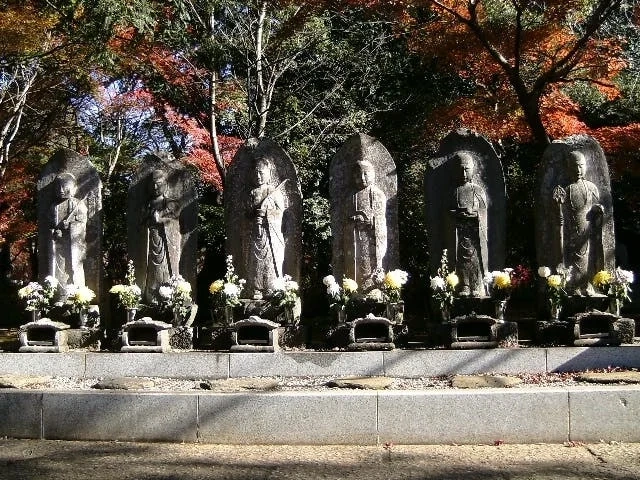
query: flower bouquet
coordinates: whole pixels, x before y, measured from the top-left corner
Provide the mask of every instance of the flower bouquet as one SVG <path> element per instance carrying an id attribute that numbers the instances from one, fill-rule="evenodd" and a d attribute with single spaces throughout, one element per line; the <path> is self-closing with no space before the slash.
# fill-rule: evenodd
<path id="1" fill-rule="evenodd" d="M 569 270 L 564 268 L 561 264 L 556 269 L 557 274 L 552 274 L 551 269 L 545 265 L 538 268 L 538 275 L 545 280 L 545 289 L 546 295 L 550 308 L 552 320 L 558 320 L 564 302 L 568 295 L 565 288 L 569 279 Z"/>
<path id="2" fill-rule="evenodd" d="M 619 267 L 613 273 L 603 270 L 596 273 L 592 281 L 593 286 L 599 291 L 608 296 L 610 300 L 610 311 L 616 315 L 620 315 L 620 308 L 624 302 L 630 302 L 629 294 L 631 291 L 630 285 L 634 280 L 634 274 L 632 271 L 624 270 Z"/>
<path id="3" fill-rule="evenodd" d="M 168 282 L 161 285 L 158 289 L 158 297 L 157 302 L 161 310 L 166 311 L 171 311 L 173 315 L 173 326 L 181 326 L 185 322 L 192 308 L 191 286 L 189 282 L 185 281 L 183 277 L 179 275 L 174 275 Z"/>
<path id="4" fill-rule="evenodd" d="M 142 294 L 140 287 L 136 284 L 135 279 L 134 266 L 131 260 L 128 263 L 128 267 L 126 276 L 127 284 L 118 284 L 113 286 L 109 291 L 111 293 L 117 295 L 118 303 L 124 308 L 130 311 L 138 309 L 140 305 Z"/>
<path id="5" fill-rule="evenodd" d="M 216 280 L 209 285 L 209 292 L 212 297 L 212 304 L 213 310 L 216 316 L 223 316 L 225 311 L 230 310 L 229 315 L 226 315 L 228 321 L 232 321 L 232 317 L 231 310 L 236 306 L 240 305 L 240 296 L 246 281 L 240 278 L 235 274 L 235 270 L 233 264 L 233 258 L 230 254 L 226 259 L 226 272 L 224 278 Z"/>
<path id="6" fill-rule="evenodd" d="M 47 276 L 44 280 L 42 285 L 37 282 L 31 282 L 18 290 L 18 294 L 19 298 L 25 301 L 25 310 L 33 312 L 36 317 L 41 313 L 47 314 L 53 304 L 54 299 L 58 290 L 59 284 L 58 280 L 52 276 Z"/>
<path id="7" fill-rule="evenodd" d="M 447 250 L 443 249 L 440 265 L 436 276 L 430 278 L 430 286 L 432 293 L 432 297 L 438 304 L 444 321 L 448 321 L 450 316 L 450 311 L 454 301 L 456 288 L 459 282 L 459 278 L 455 272 L 450 272 L 448 267 L 447 254 Z"/>

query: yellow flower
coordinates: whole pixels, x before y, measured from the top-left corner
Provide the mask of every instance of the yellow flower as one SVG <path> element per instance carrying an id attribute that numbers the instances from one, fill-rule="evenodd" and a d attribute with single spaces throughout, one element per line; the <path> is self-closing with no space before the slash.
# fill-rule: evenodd
<path id="1" fill-rule="evenodd" d="M 191 284 L 185 281 L 179 281 L 176 286 L 176 290 L 181 293 L 190 293 L 191 291 Z"/>
<path id="2" fill-rule="evenodd" d="M 494 285 L 499 289 L 506 289 L 511 287 L 511 281 L 510 276 L 508 273 L 504 272 L 500 272 L 495 276 L 494 281 Z"/>
<path id="3" fill-rule="evenodd" d="M 352 293 L 357 291 L 358 287 L 358 285 L 356 281 L 352 279 L 348 278 L 344 278 L 342 284 L 343 282 L 343 288 L 345 292 Z"/>
<path id="4" fill-rule="evenodd" d="M 554 288 L 558 288 L 561 287 L 562 283 L 562 278 L 560 275 L 554 274 L 556 275 L 550 275 L 547 279 L 547 283 L 550 287 Z"/>
<path id="5" fill-rule="evenodd" d="M 600 270 L 602 271 L 597 272 L 594 277 L 592 281 L 593 285 L 597 287 L 601 287 L 609 284 L 612 278 L 612 276 L 609 272 L 605 270 Z"/>
<path id="6" fill-rule="evenodd" d="M 209 291 L 212 295 L 217 293 L 222 290 L 222 289 L 224 285 L 224 281 L 220 279 L 218 280 L 217 280 L 210 284 Z"/>
<path id="7" fill-rule="evenodd" d="M 122 293 L 126 290 L 125 285 L 119 284 L 115 285 L 108 291 L 113 294 L 118 294 Z"/>
<path id="8" fill-rule="evenodd" d="M 458 284 L 459 283 L 459 279 L 456 273 L 452 272 L 447 275 L 445 279 L 447 283 L 451 288 L 455 288 Z"/>
<path id="9" fill-rule="evenodd" d="M 389 272 L 385 275 L 384 280 L 384 284 L 387 288 L 398 290 L 407 282 L 408 278 L 408 274 L 406 272 L 397 269 Z"/>

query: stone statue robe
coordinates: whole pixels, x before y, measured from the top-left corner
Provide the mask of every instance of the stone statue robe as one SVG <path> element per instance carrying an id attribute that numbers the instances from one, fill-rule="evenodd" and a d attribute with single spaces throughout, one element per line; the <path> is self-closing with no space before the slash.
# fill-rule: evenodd
<path id="1" fill-rule="evenodd" d="M 487 200 L 486 195 L 482 187 L 473 183 L 467 183 L 456 188 L 452 213 L 454 218 L 454 237 L 455 267 L 460 283 L 461 288 L 468 287 L 472 296 L 485 296 L 485 290 L 483 279 L 484 275 L 488 270 L 487 221 Z"/>
<path id="2" fill-rule="evenodd" d="M 179 203 L 164 195 L 151 199 L 147 206 L 146 247 L 147 256 L 144 289 L 145 298 L 154 298 L 158 288 L 161 284 L 169 281 L 172 276 L 179 274 L 180 251 L 181 239 L 179 220 L 180 212 Z"/>
<path id="3" fill-rule="evenodd" d="M 285 242 L 282 227 L 283 214 L 285 207 L 285 201 L 282 192 L 270 185 L 263 185 L 251 190 L 249 197 L 249 205 L 248 212 L 253 221 L 250 238 L 248 268 L 248 291 L 252 293 L 259 292 L 266 294 L 273 290 L 275 280 L 283 275 L 283 266 L 285 254 Z"/>
<path id="4" fill-rule="evenodd" d="M 375 185 L 370 185 L 352 195 L 350 205 L 347 209 L 347 220 L 343 237 L 345 255 L 344 276 L 353 279 L 360 285 L 364 285 L 376 268 L 383 268 L 383 261 L 387 248 L 387 230 L 386 215 L 387 199 L 383 191 Z"/>
<path id="5" fill-rule="evenodd" d="M 563 256 L 565 267 L 572 269 L 568 288 L 582 290 L 587 288 L 592 278 L 600 269 L 604 268 L 604 253 L 602 239 L 602 222 L 603 208 L 600 203 L 600 197 L 597 185 L 587 180 L 581 179 L 565 187 L 566 196 L 561 206 L 563 222 L 560 228 L 562 228 Z"/>
<path id="6" fill-rule="evenodd" d="M 53 206 L 50 213 L 51 242 L 50 240 L 51 252 L 49 266 L 49 274 L 55 277 L 63 285 L 72 283 L 78 286 L 85 286 L 84 260 L 86 255 L 86 240 L 87 206 L 83 200 L 72 197 L 64 200 Z"/>

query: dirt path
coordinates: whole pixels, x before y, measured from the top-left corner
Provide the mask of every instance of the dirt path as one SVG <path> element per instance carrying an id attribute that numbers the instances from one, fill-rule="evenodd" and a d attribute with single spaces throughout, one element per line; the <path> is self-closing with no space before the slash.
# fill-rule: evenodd
<path id="1" fill-rule="evenodd" d="M 0 478 L 7 480 L 28 479 L 155 480 L 276 479 L 484 479 L 606 479 L 611 480 L 640 479 L 640 444 L 597 444 L 568 446 L 558 445 L 440 446 L 393 446 L 389 449 L 381 447 L 325 446 L 237 446 L 178 444 L 151 444 L 108 442 L 73 442 L 30 440 L 0 440 Z"/>

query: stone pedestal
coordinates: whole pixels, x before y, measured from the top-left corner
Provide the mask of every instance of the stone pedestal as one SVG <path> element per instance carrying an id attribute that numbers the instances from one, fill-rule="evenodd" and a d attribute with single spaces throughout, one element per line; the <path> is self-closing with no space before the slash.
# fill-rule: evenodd
<path id="1" fill-rule="evenodd" d="M 68 335 L 69 325 L 59 322 L 55 322 L 48 318 L 43 318 L 36 321 L 30 322 L 20 327 L 19 334 L 20 345 L 19 352 L 26 352 L 33 353 L 38 352 L 55 353 L 66 352 L 69 350 L 68 341 Z"/>
<path id="2" fill-rule="evenodd" d="M 128 323 L 123 326 L 121 352 L 150 352 L 165 353 L 171 351 L 170 342 L 170 330 L 173 326 L 167 323 L 153 320 L 149 317 L 145 317 Z"/>
<path id="3" fill-rule="evenodd" d="M 252 316 L 234 323 L 230 326 L 232 343 L 230 350 L 242 352 L 274 352 L 279 350 L 279 334 L 278 329 L 280 326 L 278 323 L 255 316 Z"/>
<path id="4" fill-rule="evenodd" d="M 68 345 L 70 350 L 79 349 L 94 351 L 99 351 L 101 347 L 102 331 L 98 328 L 84 328 L 80 329 L 68 329 Z"/>
<path id="5" fill-rule="evenodd" d="M 377 317 L 370 313 L 367 317 L 358 318 L 353 321 L 348 323 L 349 327 L 349 339 L 348 350 L 391 350 L 395 348 L 393 327 L 395 323 L 384 317 Z"/>
<path id="6" fill-rule="evenodd" d="M 514 346 L 518 346 L 518 328 L 516 322 L 508 322 L 500 321 L 487 315 L 472 314 L 459 316 L 452 318 L 448 326 L 449 330 L 449 347 L 456 349 L 491 348 Z"/>
<path id="7" fill-rule="evenodd" d="M 569 318 L 569 323 L 573 325 L 573 335 L 574 333 L 573 345 L 582 346 L 620 345 L 622 343 L 633 343 L 633 339 L 635 328 L 635 324 L 634 320 L 620 317 L 610 313 L 595 311 L 578 314 Z"/>
<path id="8" fill-rule="evenodd" d="M 188 351 L 193 350 L 194 342 L 193 327 L 185 326 L 177 326 L 179 327 L 174 327 L 169 330 L 169 344 L 172 350 L 177 350 Z"/>

